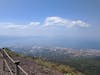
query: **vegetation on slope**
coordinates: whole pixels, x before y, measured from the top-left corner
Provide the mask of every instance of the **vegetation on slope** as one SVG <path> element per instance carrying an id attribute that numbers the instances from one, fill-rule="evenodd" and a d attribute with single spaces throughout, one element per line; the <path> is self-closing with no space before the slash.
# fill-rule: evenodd
<path id="1" fill-rule="evenodd" d="M 92 58 L 88 58 L 84 57 L 86 58 L 82 57 L 77 57 L 79 58 L 67 58 L 67 60 L 61 59 L 63 60 L 57 60 L 59 59 L 53 60 L 50 61 L 54 62 L 58 62 L 62 64 L 71 66 L 75 68 L 79 71 L 85 74 L 86 75 L 100 75 L 100 59 Z"/>

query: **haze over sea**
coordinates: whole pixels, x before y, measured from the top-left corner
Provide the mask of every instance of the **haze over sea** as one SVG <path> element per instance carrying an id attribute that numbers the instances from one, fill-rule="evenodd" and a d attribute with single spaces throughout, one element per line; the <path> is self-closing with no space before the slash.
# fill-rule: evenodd
<path id="1" fill-rule="evenodd" d="M 44 37 L 35 36 L 33 37 L 23 37 L 25 38 L 21 37 L 20 38 L 18 37 L 2 37 L 0 40 L 0 47 L 4 47 L 9 46 L 7 47 L 12 46 L 30 46 L 28 47 L 32 46 L 36 46 L 51 47 L 59 47 L 72 48 L 87 49 L 99 49 L 100 51 L 100 47 L 99 44 L 100 46 L 100 41 L 96 40 L 92 40 L 88 39 L 90 40 L 83 39 L 85 40 L 81 39 L 75 39 L 71 38 L 73 39 L 69 38 L 60 38 L 62 37 L 58 38 L 60 37 L 56 38 Z"/>

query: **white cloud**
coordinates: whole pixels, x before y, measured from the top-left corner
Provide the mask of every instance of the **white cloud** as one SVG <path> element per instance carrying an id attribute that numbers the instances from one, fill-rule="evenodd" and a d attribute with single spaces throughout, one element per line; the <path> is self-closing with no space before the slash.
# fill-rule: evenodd
<path id="1" fill-rule="evenodd" d="M 11 23 L 0 23 L 0 35 L 5 35 L 20 36 L 29 36 L 30 35 L 31 36 L 37 34 L 35 35 L 40 34 L 42 34 L 47 33 L 47 34 L 51 32 L 51 34 L 55 31 L 57 31 L 49 28 L 49 27 L 52 26 L 56 27 L 55 26 L 57 27 L 60 26 L 64 26 L 65 28 L 72 27 L 89 27 L 89 24 L 85 22 L 84 22 L 81 20 L 76 20 L 74 21 L 66 19 L 59 17 L 48 17 L 42 22 L 31 22 L 28 24 L 23 25 Z"/>
<path id="2" fill-rule="evenodd" d="M 30 24 L 28 25 L 36 26 L 40 25 L 40 22 L 30 22 Z"/>
<path id="3" fill-rule="evenodd" d="M 59 17 L 47 17 L 44 23 L 45 26 L 60 26 L 73 27 L 78 27 L 76 26 L 81 27 L 89 27 L 89 24 L 85 22 L 80 20 L 76 20 L 74 21 L 66 19 Z"/>
<path id="4" fill-rule="evenodd" d="M 0 28 L 9 29 L 26 29 L 33 28 L 37 26 L 59 26 L 72 27 L 88 27 L 91 25 L 81 20 L 76 20 L 74 21 L 66 19 L 59 17 L 48 17 L 44 20 L 45 21 L 41 23 L 39 22 L 30 22 L 29 24 L 23 25 L 16 24 L 12 23 L 0 23 Z"/>
<path id="5" fill-rule="evenodd" d="M 14 30 L 13 29 L 17 30 L 26 29 L 34 28 L 36 26 L 40 25 L 40 22 L 30 22 L 29 24 L 23 25 L 16 24 L 12 23 L 0 23 L 0 28 L 5 29 L 9 29 L 12 30 L 10 29 Z"/>
<path id="6" fill-rule="evenodd" d="M 72 21 L 72 24 L 75 26 L 85 27 L 89 27 L 91 25 L 80 20 L 75 20 L 77 21 Z"/>

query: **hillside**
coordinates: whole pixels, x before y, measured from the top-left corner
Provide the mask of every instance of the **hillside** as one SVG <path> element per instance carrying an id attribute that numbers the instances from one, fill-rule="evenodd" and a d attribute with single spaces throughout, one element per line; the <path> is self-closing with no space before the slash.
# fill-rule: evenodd
<path id="1" fill-rule="evenodd" d="M 15 60 L 19 60 L 21 63 L 20 64 L 25 71 L 30 75 L 85 75 L 83 74 L 75 69 L 76 68 L 69 67 L 71 66 L 66 66 L 61 64 L 49 62 L 44 60 L 40 58 L 34 58 L 29 56 L 21 55 L 23 54 L 18 54 L 12 51 L 7 49 L 8 50 L 6 50 L 11 57 Z M 2 61 L 1 61 L 0 62 L 0 72 L 2 72 L 1 67 L 2 67 L 1 64 L 2 66 Z M 0 61 L 1 59 L 0 57 Z"/>

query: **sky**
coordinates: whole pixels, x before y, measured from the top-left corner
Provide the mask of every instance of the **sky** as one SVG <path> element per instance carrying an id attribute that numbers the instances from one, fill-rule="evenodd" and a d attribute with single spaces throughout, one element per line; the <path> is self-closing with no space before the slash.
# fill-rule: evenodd
<path id="1" fill-rule="evenodd" d="M 40 37 L 44 37 L 44 39 L 50 39 L 48 38 L 56 39 L 59 37 L 60 39 L 58 40 L 71 39 L 69 40 L 75 39 L 73 40 L 78 39 L 82 40 L 87 41 L 87 40 L 100 41 L 100 24 L 99 26 L 100 22 L 100 0 L 0 0 L 0 36 L 1 40 L 0 41 L 5 40 L 3 37 L 21 37 L 21 38 L 38 36 Z"/>

